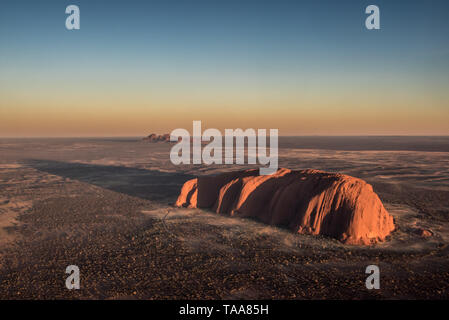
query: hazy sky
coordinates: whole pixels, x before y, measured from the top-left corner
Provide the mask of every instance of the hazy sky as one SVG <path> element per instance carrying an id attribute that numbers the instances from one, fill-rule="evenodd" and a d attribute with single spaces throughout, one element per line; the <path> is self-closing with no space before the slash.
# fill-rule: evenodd
<path id="1" fill-rule="evenodd" d="M 152 132 L 169 132 L 177 127 L 192 130 L 192 120 L 202 120 L 203 127 L 226 128 L 278 128 L 281 135 L 412 134 L 449 135 L 449 1 L 360 0 L 258 1 L 135 1 L 61 1 L 39 1 L 3 0 L 0 9 L 0 136 L 142 136 Z M 381 30 L 368 31 L 365 27 L 365 7 L 371 4 L 379 5 L 381 15 Z M 79 5 L 81 13 L 81 29 L 69 31 L 65 27 L 65 7 L 71 4 Z"/>

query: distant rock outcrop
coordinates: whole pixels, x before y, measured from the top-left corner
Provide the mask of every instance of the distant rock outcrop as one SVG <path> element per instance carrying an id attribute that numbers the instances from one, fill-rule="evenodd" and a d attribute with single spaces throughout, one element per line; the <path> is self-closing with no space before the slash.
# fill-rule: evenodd
<path id="1" fill-rule="evenodd" d="M 170 142 L 170 134 L 164 134 L 160 135 L 152 133 L 153 134 L 148 135 L 148 136 L 143 138 L 142 140 L 154 143 L 155 142 Z"/>
<path id="2" fill-rule="evenodd" d="M 224 214 L 241 217 L 251 217 L 271 225 L 284 226 L 295 232 L 307 234 L 331 236 L 347 244 L 369 244 L 384 240 L 395 229 L 393 217 L 387 212 L 371 185 L 360 179 L 345 175 L 313 170 L 294 171 L 287 169 L 279 169 L 274 175 L 259 176 L 259 169 L 226 173 L 215 176 L 205 176 L 187 181 L 183 186 L 175 205 L 179 207 L 202 208 L 209 208 L 219 214 Z"/>

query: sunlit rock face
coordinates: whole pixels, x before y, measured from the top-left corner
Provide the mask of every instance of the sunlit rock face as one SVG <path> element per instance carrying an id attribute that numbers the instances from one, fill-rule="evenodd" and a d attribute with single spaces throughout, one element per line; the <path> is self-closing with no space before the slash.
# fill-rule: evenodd
<path id="1" fill-rule="evenodd" d="M 268 224 L 286 227 L 294 232 L 308 234 L 329 236 L 337 239 L 346 244 L 360 244 L 365 245 L 383 241 L 395 229 L 393 217 L 387 212 L 371 185 L 360 179 L 345 175 L 314 170 L 295 171 L 282 168 L 272 175 L 261 176 L 258 169 L 232 172 L 213 176 L 205 176 L 187 181 L 183 186 L 175 205 L 179 207 L 202 208 L 208 208 L 219 214 L 241 217 L 251 217 Z"/>

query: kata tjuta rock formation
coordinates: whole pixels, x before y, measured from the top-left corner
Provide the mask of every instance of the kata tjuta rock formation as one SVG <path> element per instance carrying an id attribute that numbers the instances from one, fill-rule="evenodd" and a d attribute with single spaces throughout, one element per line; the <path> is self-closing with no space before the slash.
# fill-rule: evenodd
<path id="1" fill-rule="evenodd" d="M 142 140 L 150 142 L 170 142 L 170 134 L 164 134 L 160 135 L 152 133 L 153 134 L 148 135 L 148 136 L 143 138 Z"/>
<path id="2" fill-rule="evenodd" d="M 274 175 L 259 176 L 259 169 L 226 173 L 215 176 L 205 176 L 187 181 L 183 186 L 175 205 L 179 207 L 202 208 L 209 208 L 219 214 L 241 217 L 251 217 L 271 225 L 284 226 L 295 232 L 307 234 L 330 236 L 348 244 L 369 244 L 384 240 L 395 229 L 393 217 L 387 212 L 371 185 L 360 179 L 345 175 L 313 170 L 294 171 L 287 169 L 279 169 Z"/>

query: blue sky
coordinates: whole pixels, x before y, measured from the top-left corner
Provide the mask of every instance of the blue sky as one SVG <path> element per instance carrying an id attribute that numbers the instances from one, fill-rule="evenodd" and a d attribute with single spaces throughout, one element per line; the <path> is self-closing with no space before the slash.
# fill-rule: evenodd
<path id="1" fill-rule="evenodd" d="M 319 123 L 319 108 L 323 115 L 340 113 L 352 113 L 359 100 L 375 95 L 376 101 L 369 105 L 370 115 L 374 104 L 379 106 L 379 112 L 386 112 L 396 105 L 382 100 L 380 95 L 398 103 L 398 111 L 413 110 L 414 121 L 401 123 L 401 132 L 419 133 L 449 133 L 449 128 L 442 123 L 437 124 L 437 130 L 432 132 L 432 116 L 441 119 L 447 115 L 449 76 L 449 24 L 447 20 L 449 1 L 347 1 L 98 1 L 2 1 L 0 16 L 0 94 L 0 112 L 10 121 L 15 121 L 27 111 L 46 119 L 56 109 L 62 113 L 70 112 L 72 106 L 64 102 L 64 96 L 79 95 L 79 113 L 72 118 L 82 117 L 87 110 L 97 109 L 99 116 L 108 104 L 117 116 L 130 109 L 139 117 L 159 114 L 162 107 L 170 107 L 181 113 L 190 108 L 194 116 L 206 113 L 207 120 L 220 115 L 224 106 L 234 111 L 244 110 L 243 118 L 261 109 L 267 112 L 261 116 L 260 124 L 266 125 L 272 108 L 281 108 L 288 118 L 301 117 L 317 122 L 307 130 L 296 130 L 292 124 L 285 125 L 288 134 L 331 133 L 323 130 L 332 119 Z M 365 7 L 371 4 L 378 5 L 381 12 L 381 30 L 371 31 L 364 29 Z M 81 29 L 74 31 L 65 30 L 65 7 L 71 4 L 79 5 L 81 13 Z M 413 130 L 420 112 L 427 115 L 427 126 Z M 22 126 L 36 127 L 35 134 L 60 134 L 63 127 L 47 132 L 27 122 Z M 389 126 L 377 132 L 373 126 L 367 133 L 396 133 Z M 173 126 L 166 120 L 161 119 L 161 130 L 168 130 Z M 125 125 L 118 134 L 137 134 Z M 281 127 L 290 121 L 276 118 L 274 125 Z M 11 126 L 0 134 L 13 136 L 15 128 Z M 258 122 L 242 121 L 241 125 L 258 126 Z M 107 129 L 97 134 L 115 134 Z M 416 102 L 421 100 L 433 102 L 429 105 Z M 335 132 L 346 133 L 337 128 Z"/>

